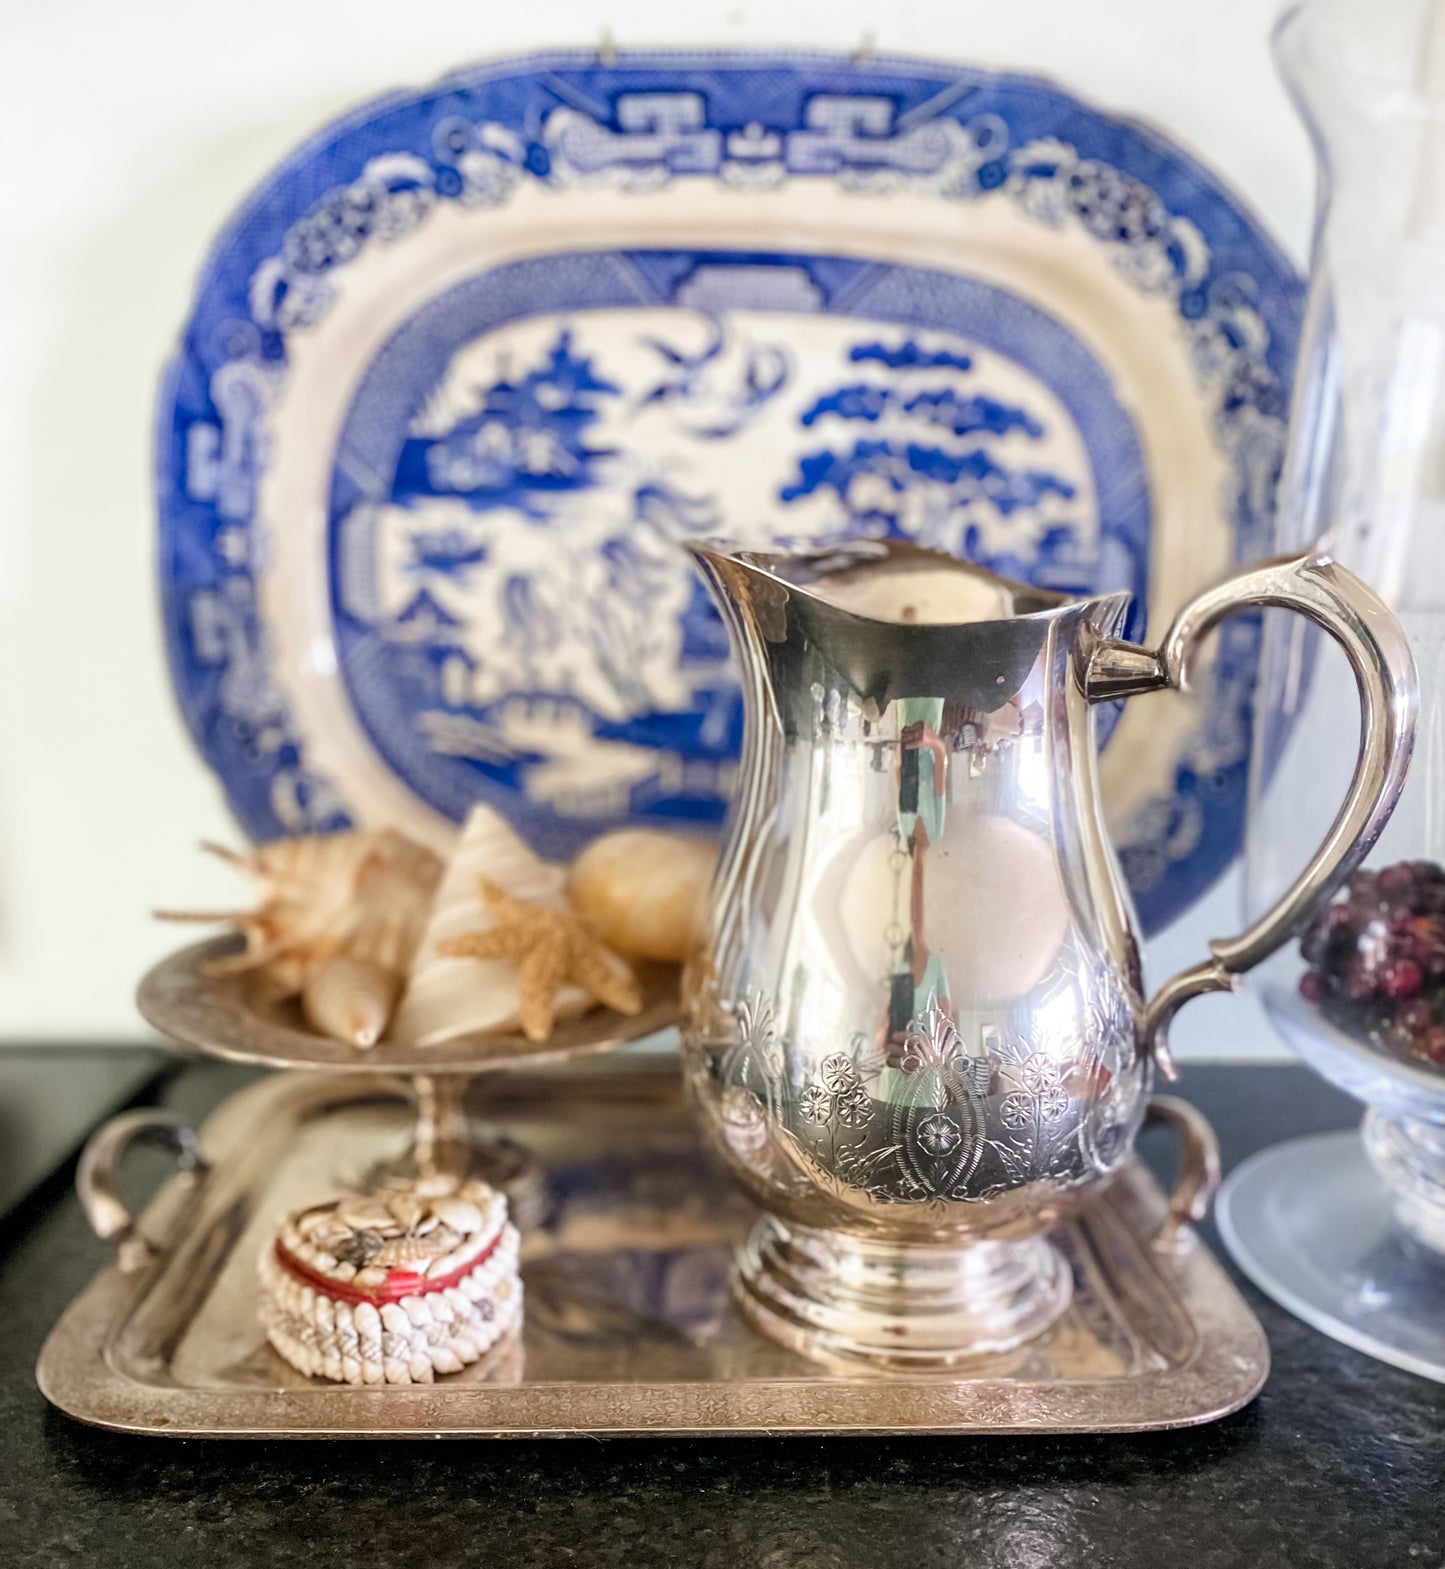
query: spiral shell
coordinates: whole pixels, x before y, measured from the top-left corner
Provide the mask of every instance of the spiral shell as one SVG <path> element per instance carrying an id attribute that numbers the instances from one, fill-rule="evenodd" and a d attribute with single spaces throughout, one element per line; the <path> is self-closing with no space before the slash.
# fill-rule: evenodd
<path id="1" fill-rule="evenodd" d="M 421 937 L 443 867 L 437 856 L 392 828 L 276 841 L 242 855 L 210 844 L 205 847 L 251 875 L 260 898 L 255 910 L 225 913 L 160 913 L 166 920 L 227 921 L 246 938 L 242 953 L 210 963 L 208 973 L 217 977 L 254 973 L 265 992 L 278 999 L 299 995 L 313 1027 L 359 1046 L 371 1045 L 385 1030 Z"/>

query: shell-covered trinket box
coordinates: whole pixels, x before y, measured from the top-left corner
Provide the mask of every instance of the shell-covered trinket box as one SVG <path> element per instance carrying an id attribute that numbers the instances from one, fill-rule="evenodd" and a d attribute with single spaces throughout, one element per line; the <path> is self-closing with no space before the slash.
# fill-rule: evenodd
<path id="1" fill-rule="evenodd" d="M 270 1343 L 284 1359 L 307 1375 L 355 1385 L 430 1383 L 436 1374 L 453 1373 L 478 1360 L 521 1319 L 522 1287 L 518 1272 L 518 1232 L 508 1219 L 506 1197 L 483 1182 L 436 1175 L 347 1194 L 291 1213 L 260 1258 L 261 1316 Z"/>

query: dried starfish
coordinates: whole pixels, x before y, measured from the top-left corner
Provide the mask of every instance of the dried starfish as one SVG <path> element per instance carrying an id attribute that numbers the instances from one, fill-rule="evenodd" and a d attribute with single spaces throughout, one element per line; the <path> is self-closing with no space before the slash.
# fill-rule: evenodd
<path id="1" fill-rule="evenodd" d="M 556 994 L 565 983 L 572 982 L 603 1004 L 623 1014 L 634 1015 L 641 1010 L 641 995 L 635 977 L 625 962 L 596 940 L 584 924 L 572 915 L 510 898 L 486 878 L 478 879 L 481 895 L 494 924 L 488 929 L 439 942 L 437 952 L 448 957 L 468 957 L 481 960 L 508 959 L 519 961 L 519 1011 L 524 1035 L 536 1044 L 548 1040 L 554 1027 Z"/>

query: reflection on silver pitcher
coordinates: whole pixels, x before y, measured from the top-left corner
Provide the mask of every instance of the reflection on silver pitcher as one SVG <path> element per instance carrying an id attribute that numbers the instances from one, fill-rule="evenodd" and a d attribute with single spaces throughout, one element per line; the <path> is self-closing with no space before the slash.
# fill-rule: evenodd
<path id="1" fill-rule="evenodd" d="M 692 547 L 728 625 L 747 706 L 741 782 L 715 883 L 704 943 L 689 972 L 684 1036 L 689 1080 L 712 1140 L 765 1213 L 738 1259 L 739 1298 L 758 1325 L 801 1351 L 840 1361 L 927 1370 L 1017 1346 L 1049 1327 L 1070 1300 L 1068 1271 L 1043 1235 L 1129 1157 L 1155 1059 L 1168 1071 L 1166 1024 L 1189 996 L 1220 989 L 1286 939 L 1334 889 L 1380 832 L 1401 786 L 1412 735 L 1415 677 L 1399 627 L 1366 587 L 1322 557 L 1270 562 L 1196 598 L 1154 652 L 1118 640 L 1128 596 L 1069 601 L 907 544 L 868 542 L 810 555 L 758 555 Z M 1210 957 L 1145 1000 L 1128 896 L 1102 826 L 1094 730 L 1098 702 L 1181 685 L 1188 647 L 1227 613 L 1251 605 L 1281 605 L 1309 616 L 1339 639 L 1358 674 L 1365 712 L 1359 770 L 1329 839 L 1292 889 L 1246 935 L 1212 944 Z"/>

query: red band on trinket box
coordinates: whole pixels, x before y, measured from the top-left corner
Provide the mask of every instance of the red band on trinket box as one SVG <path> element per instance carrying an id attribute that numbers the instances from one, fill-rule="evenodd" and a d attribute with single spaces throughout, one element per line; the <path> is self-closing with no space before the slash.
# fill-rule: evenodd
<path id="1" fill-rule="evenodd" d="M 411 1270 L 390 1270 L 384 1283 L 372 1288 L 360 1288 L 348 1282 L 341 1282 L 312 1269 L 294 1256 L 278 1238 L 274 1249 L 277 1260 L 284 1270 L 300 1282 L 323 1295 L 354 1304 L 365 1302 L 377 1305 L 398 1301 L 406 1296 L 422 1296 L 456 1286 L 495 1252 L 505 1231 L 505 1224 L 496 1233 L 488 1245 L 470 1260 L 444 1276 L 429 1278 Z"/>

